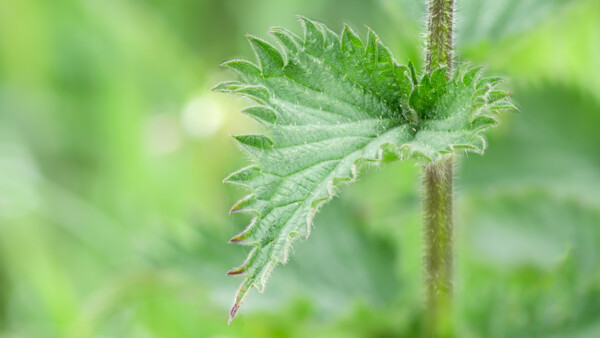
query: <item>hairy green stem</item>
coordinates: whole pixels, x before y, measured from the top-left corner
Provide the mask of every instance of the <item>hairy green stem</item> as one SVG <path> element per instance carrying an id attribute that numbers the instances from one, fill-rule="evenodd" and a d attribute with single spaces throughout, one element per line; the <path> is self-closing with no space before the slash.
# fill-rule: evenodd
<path id="1" fill-rule="evenodd" d="M 427 330 L 430 337 L 447 337 L 452 335 L 451 317 L 453 250 L 452 252 L 453 234 L 452 214 L 453 194 L 453 157 L 451 156 L 427 165 L 424 170 L 424 182 L 425 186 L 424 197 L 424 221 L 426 286 Z"/>
<path id="2" fill-rule="evenodd" d="M 427 46 L 426 63 L 428 72 L 444 66 L 448 69 L 447 74 L 448 78 L 451 74 L 453 58 L 453 28 L 454 0 L 429 0 L 428 9 L 427 36 Z"/>
<path id="3" fill-rule="evenodd" d="M 425 272 L 427 321 L 427 337 L 453 337 L 452 312 L 453 228 L 452 216 L 453 194 L 453 156 L 449 156 L 430 164 L 424 168 L 424 206 Z M 451 77 L 453 57 L 452 47 L 454 0 L 429 0 L 428 11 L 427 44 L 426 65 L 429 73 L 440 67 L 447 67 L 447 77 Z"/>

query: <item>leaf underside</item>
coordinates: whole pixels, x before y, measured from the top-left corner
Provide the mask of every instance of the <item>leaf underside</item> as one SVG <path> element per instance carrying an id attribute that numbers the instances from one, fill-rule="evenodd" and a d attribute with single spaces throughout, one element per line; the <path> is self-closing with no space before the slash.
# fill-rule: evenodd
<path id="1" fill-rule="evenodd" d="M 252 35 L 248 38 L 258 60 L 258 65 L 245 60 L 233 60 L 223 64 L 239 72 L 239 80 L 220 83 L 212 90 L 245 96 L 257 103 L 243 111 L 264 125 L 265 134 L 238 135 L 234 137 L 242 150 L 249 156 L 253 164 L 230 175 L 224 181 L 246 187 L 251 193 L 235 204 L 230 212 L 248 212 L 254 216 L 249 226 L 230 241 L 253 247 L 245 263 L 227 274 L 245 276 L 230 313 L 230 321 L 253 286 L 262 291 L 270 273 L 277 263 L 286 263 L 293 239 L 309 236 L 313 217 L 321 205 L 332 198 L 339 184 L 354 181 L 361 166 L 401 159 L 415 159 L 422 163 L 438 160 L 445 154 L 460 151 L 483 153 L 486 145 L 481 132 L 497 124 L 498 110 L 513 109 L 508 92 L 494 89 L 501 79 L 497 77 L 481 77 L 483 67 L 472 68 L 462 65 L 449 80 L 443 67 L 429 74 L 419 75 L 411 63 L 406 66 L 397 64 L 390 52 L 370 29 L 365 43 L 346 25 L 339 36 L 321 23 L 300 17 L 305 32 L 303 38 L 283 28 L 273 28 L 271 33 L 279 41 L 280 49 Z"/>

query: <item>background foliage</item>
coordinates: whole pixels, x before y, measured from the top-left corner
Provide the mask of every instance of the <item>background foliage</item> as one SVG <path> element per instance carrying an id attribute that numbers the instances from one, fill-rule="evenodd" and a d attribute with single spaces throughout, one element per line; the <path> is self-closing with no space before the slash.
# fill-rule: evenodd
<path id="1" fill-rule="evenodd" d="M 214 84 L 234 75 L 216 65 L 232 57 L 253 58 L 243 34 L 264 36 L 270 26 L 298 27 L 294 14 L 303 14 L 340 30 L 343 21 L 359 29 L 364 24 L 373 28 L 401 62 L 409 58 L 421 67 L 423 4 L 407 0 L 349 1 L 254 0 L 250 1 L 23 0 L 0 2 L 0 337 L 319 337 L 414 336 L 422 322 L 419 172 L 413 163 L 396 163 L 362 176 L 361 181 L 347 188 L 317 216 L 311 240 L 296 242 L 294 258 L 275 272 L 264 295 L 249 298 L 234 325 L 226 327 L 227 310 L 239 280 L 224 275 L 248 254 L 242 248 L 224 243 L 249 221 L 245 215 L 228 216 L 226 211 L 244 192 L 220 183 L 225 176 L 246 163 L 228 135 L 256 131 L 257 125 L 238 111 L 246 102 L 208 91 Z M 457 318 L 461 337 L 597 337 L 600 333 L 600 136 L 600 0 L 561 1 L 465 0 L 458 2 L 457 58 L 489 65 L 490 73 L 507 75 L 521 113 L 504 115 L 502 125 L 492 131 L 486 156 L 470 155 L 462 160 L 457 185 Z"/>

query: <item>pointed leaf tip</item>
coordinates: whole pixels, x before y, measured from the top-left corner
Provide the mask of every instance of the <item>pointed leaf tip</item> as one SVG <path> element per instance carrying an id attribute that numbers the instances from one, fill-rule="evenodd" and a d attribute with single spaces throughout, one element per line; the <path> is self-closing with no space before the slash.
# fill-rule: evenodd
<path id="1" fill-rule="evenodd" d="M 493 87 L 495 86 L 504 80 L 502 77 L 496 76 L 492 76 L 494 77 L 489 77 L 483 78 L 479 80 L 476 86 L 476 89 L 478 89 L 486 87 Z"/>
<path id="2" fill-rule="evenodd" d="M 379 41 L 379 37 L 377 35 L 370 27 L 365 25 L 365 26 L 367 30 L 367 41 L 370 41 L 371 43 L 375 43 Z"/>
<path id="3" fill-rule="evenodd" d="M 509 91 L 501 90 L 493 90 L 488 93 L 488 102 L 492 103 L 498 101 L 502 99 L 508 98 L 511 94 Z"/>
<path id="4" fill-rule="evenodd" d="M 261 70 L 255 65 L 251 62 L 246 60 L 240 59 L 233 59 L 235 60 L 230 60 L 222 63 L 221 66 L 230 68 L 237 71 L 243 75 L 245 75 L 257 78 L 263 77 L 262 76 Z"/>
<path id="5" fill-rule="evenodd" d="M 324 40 L 324 36 L 322 31 L 319 26 L 320 24 L 303 16 L 299 16 L 300 21 L 304 29 L 305 39 L 305 47 L 311 49 L 322 48 Z"/>
<path id="6" fill-rule="evenodd" d="M 269 100 L 270 96 L 269 90 L 265 86 L 261 85 L 246 85 L 244 86 L 239 86 L 232 90 L 233 93 L 248 97 L 252 99 L 260 104 L 265 104 Z"/>
<path id="7" fill-rule="evenodd" d="M 230 325 L 236 315 L 238 310 L 239 310 L 240 305 L 236 303 L 236 304 L 233 305 L 230 311 L 230 313 L 228 321 L 228 325 Z"/>
<path id="8" fill-rule="evenodd" d="M 244 184 L 246 182 L 260 175 L 261 171 L 259 167 L 255 165 L 250 165 L 232 173 L 223 180 L 224 183 Z"/>
<path id="9" fill-rule="evenodd" d="M 415 87 L 418 83 L 418 78 L 416 69 L 412 61 L 410 60 L 409 59 L 407 66 L 410 72 L 410 75 L 414 86 L 415 84 Z"/>
<path id="10" fill-rule="evenodd" d="M 243 237 L 242 239 L 239 235 L 237 236 L 236 236 L 230 239 L 229 242 L 234 244 L 238 244 L 242 243 Z"/>
<path id="11" fill-rule="evenodd" d="M 354 32 L 350 26 L 344 24 L 344 28 L 342 32 L 341 43 L 342 47 L 342 51 L 351 51 L 358 52 L 362 55 L 364 52 L 364 46 L 358 35 Z"/>
<path id="12" fill-rule="evenodd" d="M 248 228 L 240 233 L 229 240 L 230 243 L 239 244 L 246 244 L 242 241 L 248 236 L 248 232 L 252 225 L 251 224 Z"/>
<path id="13" fill-rule="evenodd" d="M 237 202 L 231 207 L 230 212 L 231 214 L 235 213 L 248 212 L 252 211 L 252 204 L 256 201 L 255 196 L 255 194 L 250 194 Z"/>
<path id="14" fill-rule="evenodd" d="M 246 272 L 245 267 L 246 269 L 245 264 L 244 266 L 233 269 L 227 272 L 227 275 L 230 276 L 237 276 L 244 275 Z"/>
<path id="15" fill-rule="evenodd" d="M 210 90 L 214 92 L 219 92 L 230 93 L 244 86 L 241 82 L 237 81 L 224 81 L 217 84 L 213 87 Z"/>
<path id="16" fill-rule="evenodd" d="M 470 86 L 477 82 L 481 73 L 485 70 L 486 66 L 479 66 L 469 69 L 463 76 L 462 81 L 464 85 L 469 86 Z"/>
<path id="17" fill-rule="evenodd" d="M 273 141 L 265 135 L 257 134 L 248 134 L 246 135 L 241 135 L 233 136 L 237 141 L 244 145 L 260 149 L 269 149 L 273 147 Z"/>
<path id="18" fill-rule="evenodd" d="M 432 85 L 436 88 L 440 88 L 446 85 L 446 79 L 447 67 L 440 67 L 432 72 L 431 79 Z"/>
<path id="19" fill-rule="evenodd" d="M 247 38 L 251 45 L 260 64 L 264 77 L 274 77 L 282 75 L 282 69 L 284 65 L 284 60 L 282 56 L 278 50 L 270 44 L 263 40 L 257 37 L 251 35 L 247 35 Z"/>
<path id="20" fill-rule="evenodd" d="M 252 106 L 245 109 L 241 112 L 256 119 L 257 120 L 263 122 L 272 123 L 276 122 L 277 116 L 273 109 L 266 106 Z"/>
<path id="21" fill-rule="evenodd" d="M 286 29 L 279 27 L 273 27 L 270 31 L 271 34 L 275 36 L 285 51 L 291 54 L 296 54 L 301 47 L 303 43 L 302 39 L 295 34 Z"/>

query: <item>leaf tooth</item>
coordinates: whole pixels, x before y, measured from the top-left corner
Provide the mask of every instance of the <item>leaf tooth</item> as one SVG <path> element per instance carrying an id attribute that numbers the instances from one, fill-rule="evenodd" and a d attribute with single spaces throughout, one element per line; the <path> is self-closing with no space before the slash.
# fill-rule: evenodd
<path id="1" fill-rule="evenodd" d="M 252 117 L 261 122 L 264 122 L 272 124 L 277 120 L 277 116 L 274 110 L 266 106 L 252 106 L 246 108 L 242 110 L 242 113 Z"/>
<path id="2" fill-rule="evenodd" d="M 279 261 L 283 264 L 286 264 L 288 260 L 289 256 L 289 252 L 291 251 L 292 245 L 295 240 L 298 236 L 302 236 L 306 237 L 306 235 L 305 231 L 293 231 L 289 233 L 287 242 L 285 243 L 284 243 L 283 247 L 282 256 Z"/>
<path id="3" fill-rule="evenodd" d="M 333 48 L 334 51 L 338 51 L 340 47 L 340 37 L 337 33 L 333 31 L 327 26 L 321 23 L 318 23 L 324 36 L 324 45 L 326 49 L 331 48 Z"/>
<path id="4" fill-rule="evenodd" d="M 462 81 L 465 86 L 474 86 L 477 82 L 481 73 L 485 70 L 486 66 L 478 66 L 470 69 L 463 75 L 462 80 Z"/>
<path id="5" fill-rule="evenodd" d="M 230 325 L 237 312 L 238 311 L 241 304 L 234 303 L 234 304 L 231 309 L 228 321 L 228 325 Z"/>
<path id="6" fill-rule="evenodd" d="M 304 47 L 309 50 L 315 52 L 322 52 L 321 46 L 322 47 L 324 43 L 324 35 L 321 29 L 318 28 L 319 24 L 303 16 L 298 16 L 299 19 L 303 27 L 305 36 L 304 43 Z"/>
<path id="7" fill-rule="evenodd" d="M 258 221 L 258 217 L 254 217 L 248 226 L 240 233 L 236 235 L 229 240 L 230 243 L 234 243 L 242 245 L 251 245 L 255 243 L 253 243 L 245 241 L 244 240 L 248 238 L 250 235 L 251 230 L 254 228 Z M 249 256 L 247 261 L 244 265 L 248 265 L 248 262 L 252 256 L 254 252 L 254 249 L 253 251 Z"/>
<path id="8" fill-rule="evenodd" d="M 418 85 L 419 81 L 418 80 L 417 72 L 415 67 L 411 60 L 409 60 L 407 66 L 409 70 L 410 74 L 409 74 L 411 78 L 413 85 L 414 86 Z"/>
<path id="9" fill-rule="evenodd" d="M 411 93 L 409 98 L 409 102 L 410 108 L 420 113 L 420 104 L 419 89 L 418 87 L 414 87 L 412 92 Z"/>
<path id="10" fill-rule="evenodd" d="M 488 92 L 487 96 L 488 98 L 488 102 L 491 103 L 507 98 L 511 95 L 511 92 L 503 90 L 493 90 Z"/>
<path id="11" fill-rule="evenodd" d="M 396 79 L 396 83 L 398 84 L 398 88 L 400 89 L 402 96 L 409 96 L 412 91 L 412 86 L 413 88 L 411 77 L 409 74 L 409 70 L 407 66 L 403 65 L 394 66 L 394 70 Z"/>
<path id="12" fill-rule="evenodd" d="M 234 302 L 230 311 L 228 322 L 228 325 L 230 325 L 233 319 L 236 315 L 241 305 L 247 296 L 251 288 L 252 284 L 253 283 L 249 280 L 251 279 L 245 279 L 240 286 L 236 295 Z"/>
<path id="13" fill-rule="evenodd" d="M 245 267 L 238 267 L 227 272 L 226 274 L 229 276 L 240 276 L 247 275 L 247 273 Z"/>
<path id="14" fill-rule="evenodd" d="M 254 247 L 248 255 L 244 262 L 239 266 L 227 272 L 227 275 L 233 276 L 240 275 L 245 275 L 249 277 L 242 283 L 244 284 L 251 278 L 254 273 L 252 266 L 253 262 L 256 261 L 260 248 Z M 239 292 L 236 296 L 236 303 L 238 300 Z M 249 289 L 252 285 L 252 282 L 248 286 Z"/>
<path id="15" fill-rule="evenodd" d="M 368 30 L 367 35 L 367 39 L 365 49 L 365 54 L 368 59 L 371 60 L 375 61 L 377 57 L 378 49 L 377 43 L 379 39 L 376 35 L 371 29 L 367 27 Z"/>
<path id="16" fill-rule="evenodd" d="M 372 164 L 377 165 L 378 165 L 382 163 L 392 162 L 393 161 L 400 160 L 399 155 L 397 152 L 397 148 L 396 144 L 392 143 L 384 143 L 380 148 L 377 155 L 375 163 Z"/>
<path id="17" fill-rule="evenodd" d="M 487 95 L 490 89 L 488 87 L 484 87 L 474 91 L 471 97 L 472 99 L 470 100 L 475 101 L 476 101 L 480 99 L 484 101 L 482 102 L 487 102 Z"/>
<path id="18" fill-rule="evenodd" d="M 386 47 L 379 39 L 377 42 L 378 57 L 377 62 L 383 64 L 392 69 L 397 66 L 397 64 L 391 52 L 388 47 Z"/>
<path id="19" fill-rule="evenodd" d="M 351 52 L 358 54 L 357 56 L 362 57 L 364 50 L 364 46 L 362 42 L 358 36 L 348 25 L 344 25 L 344 30 L 343 28 L 342 34 L 341 45 L 342 51 L 346 51 Z"/>
<path id="20" fill-rule="evenodd" d="M 240 148 L 249 158 L 253 164 L 260 164 L 261 160 L 263 160 L 264 156 L 268 156 L 268 154 L 264 154 L 266 150 L 272 149 L 273 142 L 270 138 L 265 135 L 257 134 L 249 134 L 243 135 L 232 136 Z"/>
<path id="21" fill-rule="evenodd" d="M 237 141 L 243 145 L 259 149 L 271 149 L 273 146 L 273 141 L 268 137 L 264 135 L 260 134 L 246 134 L 240 135 L 233 136 Z"/>
<path id="22" fill-rule="evenodd" d="M 420 89 L 425 89 L 429 90 L 431 87 L 431 78 L 429 74 L 425 74 L 422 78 L 420 84 Z"/>
<path id="23" fill-rule="evenodd" d="M 231 214 L 236 213 L 246 212 L 250 212 L 254 211 L 255 213 L 259 212 L 252 207 L 253 206 L 255 201 L 256 201 L 256 196 L 255 194 L 251 194 L 241 199 L 233 205 L 230 211 Z"/>
<path id="24" fill-rule="evenodd" d="M 447 69 L 446 67 L 441 67 L 434 70 L 431 75 L 431 82 L 433 87 L 439 90 L 447 87 L 446 77 Z"/>
<path id="25" fill-rule="evenodd" d="M 272 245 L 275 238 L 273 232 L 268 229 L 274 226 L 280 229 L 288 219 L 292 216 L 296 209 L 291 205 L 284 207 L 274 208 L 270 206 L 267 206 L 261 210 L 255 210 L 255 216 L 247 227 L 240 233 L 232 238 L 229 242 L 244 245 L 256 245 L 263 250 L 267 246 Z M 264 257 L 264 252 L 261 250 L 256 253 L 261 257 Z M 262 217 L 258 215 L 262 213 Z"/>
<path id="26" fill-rule="evenodd" d="M 455 70 L 453 71 L 452 82 L 453 84 L 458 85 L 462 85 L 462 79 L 465 73 L 470 69 L 468 65 L 468 63 L 460 63 L 455 66 Z"/>
<path id="27" fill-rule="evenodd" d="M 332 182 L 334 186 L 338 186 L 352 181 L 352 178 L 348 176 L 338 176 L 334 177 Z"/>
<path id="28" fill-rule="evenodd" d="M 481 115 L 476 117 L 471 122 L 471 127 L 477 132 L 481 130 L 495 125 L 499 122 L 494 118 L 490 116 Z"/>
<path id="29" fill-rule="evenodd" d="M 474 132 L 471 137 L 469 141 L 469 144 L 464 145 L 464 149 L 468 150 L 468 146 L 472 149 L 471 151 L 475 152 L 482 155 L 487 147 L 487 142 L 485 138 L 477 132 Z"/>
<path id="30" fill-rule="evenodd" d="M 479 89 L 487 87 L 493 87 L 495 86 L 504 80 L 502 77 L 494 76 L 492 77 L 486 77 L 479 80 L 476 85 L 476 89 Z"/>
<path id="31" fill-rule="evenodd" d="M 249 181 L 257 177 L 261 174 L 261 170 L 259 166 L 255 165 L 250 165 L 234 172 L 228 176 L 223 180 L 224 183 L 228 183 L 242 185 L 247 185 L 248 181 Z"/>
<path id="32" fill-rule="evenodd" d="M 476 115 L 476 112 L 480 109 L 486 105 L 485 99 L 481 97 L 477 97 L 474 101 L 469 108 L 469 115 L 472 116 Z"/>
<path id="33" fill-rule="evenodd" d="M 405 143 L 398 147 L 397 146 L 396 152 L 399 158 L 404 160 L 413 159 L 427 163 L 433 162 L 433 158 L 422 150 L 423 149 L 419 149 L 415 146 L 414 141 L 412 142 Z"/>
<path id="34" fill-rule="evenodd" d="M 450 144 L 447 149 L 451 150 L 443 153 L 454 152 L 460 150 L 462 150 L 466 152 L 474 152 L 480 154 L 482 154 L 483 150 L 485 147 L 485 142 L 481 140 L 481 139 L 477 137 L 473 137 L 473 139 L 478 139 L 476 140 L 480 143 L 479 145 L 471 144 Z"/>
<path id="35" fill-rule="evenodd" d="M 513 110 L 518 112 L 520 111 L 518 107 L 511 102 L 511 101 L 507 99 L 503 99 L 498 101 L 491 104 L 488 108 L 491 110 Z"/>
<path id="36" fill-rule="evenodd" d="M 260 69 L 255 65 L 249 61 L 241 59 L 235 59 L 224 62 L 220 65 L 230 68 L 240 73 L 240 74 L 256 78 L 262 78 L 262 73 Z"/>
<path id="37" fill-rule="evenodd" d="M 265 87 L 261 85 L 243 85 L 239 86 L 235 86 L 230 92 L 236 94 L 246 96 L 262 104 L 266 104 L 270 98 L 270 94 L 269 90 Z"/>
<path id="38" fill-rule="evenodd" d="M 302 39 L 292 32 L 284 28 L 278 27 L 272 27 L 270 33 L 275 36 L 282 46 L 284 50 L 288 52 L 288 55 L 293 54 L 291 55 L 297 54 L 303 43 Z"/>
<path id="39" fill-rule="evenodd" d="M 427 111 L 427 106 L 428 100 L 427 95 L 431 92 L 432 88 L 431 82 L 429 74 L 425 74 L 420 81 L 419 85 L 415 86 L 410 96 L 409 101 L 411 108 L 415 110 L 420 118 L 424 118 Z"/>
<path id="40" fill-rule="evenodd" d="M 211 87 L 211 91 L 217 92 L 221 92 L 230 93 L 242 87 L 246 86 L 246 85 L 238 81 L 224 81 L 219 83 L 212 88 Z"/>
<path id="41" fill-rule="evenodd" d="M 250 35 L 246 35 L 254 51 L 262 69 L 262 73 L 265 78 L 270 77 L 277 77 L 283 75 L 282 70 L 284 64 L 284 60 L 282 56 L 278 50 L 274 47 L 265 41 L 257 37 Z"/>
<path id="42" fill-rule="evenodd" d="M 246 233 L 244 232 L 241 233 L 233 237 L 228 241 L 231 243 L 239 244 L 243 245 L 248 243 L 242 242 L 245 238 Z"/>

